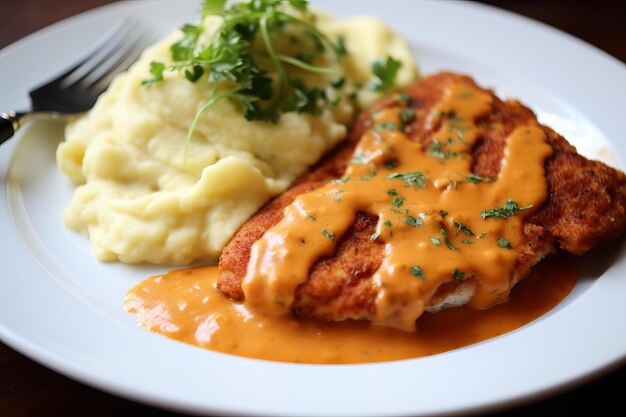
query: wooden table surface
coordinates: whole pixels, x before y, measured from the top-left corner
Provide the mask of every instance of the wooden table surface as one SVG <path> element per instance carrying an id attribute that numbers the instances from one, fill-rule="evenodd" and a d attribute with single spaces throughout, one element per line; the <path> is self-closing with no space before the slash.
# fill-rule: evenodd
<path id="1" fill-rule="evenodd" d="M 42 416 L 108 416 L 128 412 L 135 416 L 176 416 L 176 414 L 152 408 L 112 396 L 73 381 L 34 362 L 0 342 L 0 416 L 7 417 Z M 491 0 L 486 2 L 544 22 L 570 33 L 606 51 L 622 61 L 626 61 L 626 8 L 623 2 L 609 1 L 580 2 L 545 0 Z M 626 364 L 600 377 L 555 396 L 492 415 L 527 415 L 539 413 L 566 413 L 585 411 L 613 410 L 609 415 L 623 414 L 615 410 L 623 409 L 622 391 L 626 386 Z M 50 24 L 86 10 L 112 2 L 108 0 L 3 0 L 0 4 L 0 48 Z M 620 331 L 626 331 L 626 326 Z"/>

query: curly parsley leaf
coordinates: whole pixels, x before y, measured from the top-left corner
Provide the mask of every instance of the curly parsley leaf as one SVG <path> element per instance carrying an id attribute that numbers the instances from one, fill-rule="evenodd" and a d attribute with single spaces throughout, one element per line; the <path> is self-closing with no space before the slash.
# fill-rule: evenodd
<path id="1" fill-rule="evenodd" d="M 452 273 L 453 278 L 459 281 L 464 281 L 465 279 L 465 272 L 459 271 L 456 267 Z"/>
<path id="2" fill-rule="evenodd" d="M 163 81 L 163 73 L 167 67 L 162 63 L 154 61 L 150 63 L 150 72 L 153 76 L 153 78 L 142 81 L 142 85 L 147 86 L 151 86 L 156 83 Z"/>
<path id="3" fill-rule="evenodd" d="M 398 72 L 402 64 L 401 61 L 397 60 L 390 56 L 388 56 L 385 62 L 378 60 L 371 65 L 371 69 L 376 79 L 370 83 L 370 89 L 379 92 L 385 92 L 391 90 Z"/>
<path id="4" fill-rule="evenodd" d="M 425 187 L 426 183 L 423 173 L 419 171 L 414 172 L 400 173 L 395 173 L 390 175 L 385 178 L 388 179 L 400 179 L 405 181 L 405 187 L 409 187 L 413 185 L 417 187 L 421 188 Z"/>
<path id="5" fill-rule="evenodd" d="M 426 276 L 423 270 L 420 266 L 414 265 L 409 268 L 411 274 L 416 277 L 421 279 L 425 279 L 427 277 Z"/>
<path id="6" fill-rule="evenodd" d="M 508 249 L 512 249 L 513 248 L 511 244 L 506 238 L 502 237 L 501 236 L 498 240 L 498 246 L 502 248 Z"/>
<path id="7" fill-rule="evenodd" d="M 511 217 L 515 215 L 520 211 L 529 209 L 533 207 L 533 204 L 525 207 L 519 207 L 518 203 L 509 199 L 508 200 L 503 207 L 496 207 L 489 210 L 483 210 L 480 215 L 482 219 L 486 219 L 490 217 L 503 218 L 507 218 Z"/>

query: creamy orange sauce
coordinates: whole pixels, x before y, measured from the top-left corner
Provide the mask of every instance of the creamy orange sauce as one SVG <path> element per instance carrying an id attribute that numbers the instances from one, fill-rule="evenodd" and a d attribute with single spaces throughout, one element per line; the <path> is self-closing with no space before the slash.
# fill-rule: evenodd
<path id="1" fill-rule="evenodd" d="M 415 332 L 408 332 L 357 321 L 330 323 L 296 319 L 289 315 L 276 316 L 253 313 L 243 304 L 232 302 L 213 287 L 219 270 L 215 267 L 204 267 L 173 271 L 165 275 L 153 277 L 142 282 L 128 292 L 125 304 L 126 310 L 137 315 L 140 326 L 170 338 L 211 350 L 247 357 L 277 361 L 303 363 L 341 364 L 390 361 L 427 356 L 459 348 L 504 334 L 531 322 L 551 309 L 570 293 L 578 279 L 578 268 L 573 257 L 560 256 L 541 262 L 528 278 L 515 286 L 507 302 L 483 311 L 465 307 L 446 310 L 435 314 L 425 313 L 419 318 Z"/>
<path id="2" fill-rule="evenodd" d="M 310 268 L 320 257 L 333 253 L 340 238 L 352 224 L 358 211 L 378 216 L 377 230 L 372 239 L 384 242 L 384 260 L 372 279 L 377 292 L 373 323 L 408 330 L 414 329 L 416 320 L 425 311 L 440 285 L 456 280 L 472 282 L 469 306 L 484 309 L 505 301 L 516 280 L 515 264 L 523 247 L 523 220 L 545 200 L 547 194 L 544 161 L 553 153 L 538 125 L 521 126 L 510 133 L 498 179 L 477 179 L 472 173 L 472 147 L 479 138 L 475 120 L 489 112 L 493 103 L 490 95 L 470 85 L 458 84 L 450 87 L 432 111 L 429 121 L 439 127 L 429 147 L 409 140 L 403 129 L 403 109 L 398 107 L 382 110 L 373 116 L 372 127 L 361 139 L 343 180 L 299 196 L 285 211 L 285 217 L 253 245 L 247 274 L 243 282 L 246 306 L 266 314 L 285 314 L 290 312 L 297 287 L 307 281 Z M 518 207 L 509 218 L 483 216 L 484 211 L 506 207 L 507 202 L 516 202 Z M 359 312 L 355 319 L 365 315 Z"/>
<path id="3" fill-rule="evenodd" d="M 574 288 L 578 274 L 573 258 L 560 257 L 544 261 L 510 293 L 517 280 L 516 265 L 524 247 L 524 219 L 540 206 L 548 195 L 543 163 L 553 152 L 538 124 L 517 127 L 509 136 L 498 178 L 482 178 L 472 173 L 472 149 L 480 135 L 475 121 L 491 111 L 492 96 L 470 85 L 452 85 L 433 109 L 427 122 L 438 128 L 429 147 L 409 140 L 405 131 L 410 109 L 393 107 L 372 115 L 372 126 L 359 142 L 344 178 L 300 196 L 285 209 L 284 218 L 253 245 L 248 270 L 242 285 L 246 304 L 232 302 L 214 288 L 218 272 L 216 267 L 191 268 L 148 279 L 128 292 L 125 307 L 137 315 L 141 326 L 176 340 L 216 351 L 254 358 L 297 363 L 358 363 L 387 361 L 420 357 L 447 351 L 492 338 L 529 323 L 558 304 Z M 355 320 L 329 323 L 294 318 L 290 313 L 297 287 L 307 281 L 311 267 L 322 256 L 331 254 L 360 211 L 379 217 L 376 232 L 370 237 L 384 245 L 384 259 L 371 280 L 377 294 L 372 323 Z M 457 282 L 471 290 L 467 306 L 431 314 L 426 311 L 438 305 L 433 301 L 440 286 Z M 365 317 L 369 312 L 356 312 L 353 319 Z"/>

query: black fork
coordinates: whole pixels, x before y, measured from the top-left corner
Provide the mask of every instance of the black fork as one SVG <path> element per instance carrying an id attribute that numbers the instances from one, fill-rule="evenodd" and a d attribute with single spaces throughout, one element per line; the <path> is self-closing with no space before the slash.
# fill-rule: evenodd
<path id="1" fill-rule="evenodd" d="M 124 21 L 112 29 L 76 64 L 55 78 L 35 88 L 29 92 L 31 104 L 31 109 L 26 111 L 11 111 L 7 113 L 0 113 L 0 145 L 12 137 L 17 130 L 25 123 L 30 120 L 53 119 L 65 119 L 73 115 L 84 112 L 92 108 L 98 97 L 109 85 L 114 77 L 128 68 L 139 56 L 141 52 L 151 41 L 150 37 L 140 31 L 136 26 L 128 21 Z"/>

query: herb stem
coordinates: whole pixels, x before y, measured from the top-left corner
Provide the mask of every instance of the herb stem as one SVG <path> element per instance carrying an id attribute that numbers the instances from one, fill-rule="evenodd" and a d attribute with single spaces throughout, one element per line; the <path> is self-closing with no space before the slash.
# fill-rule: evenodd
<path id="1" fill-rule="evenodd" d="M 198 122 L 203 113 L 209 108 L 216 103 L 222 99 L 232 95 L 231 91 L 216 96 L 217 88 L 218 84 L 215 82 L 211 96 L 211 98 L 204 103 L 196 113 L 188 131 L 185 140 L 183 158 L 183 164 L 187 165 L 189 147 L 193 133 Z"/>
<path id="2" fill-rule="evenodd" d="M 282 12 L 277 12 L 276 14 L 294 23 L 300 24 L 305 27 L 322 40 L 328 44 L 338 57 L 343 53 L 337 46 L 327 35 L 320 31 L 313 25 L 306 21 L 298 18 L 289 14 Z"/>
<path id="3" fill-rule="evenodd" d="M 269 35 L 267 24 L 268 17 L 265 13 L 259 20 L 259 28 L 270 58 L 274 64 L 279 76 L 279 91 L 278 93 L 272 102 L 271 107 L 276 107 L 281 99 L 285 90 L 288 78 L 286 72 L 275 51 Z"/>
<path id="4" fill-rule="evenodd" d="M 311 72 L 323 74 L 332 74 L 336 69 L 325 67 L 321 67 L 308 64 L 298 59 L 291 57 L 285 55 L 277 54 L 279 60 L 300 68 Z"/>

